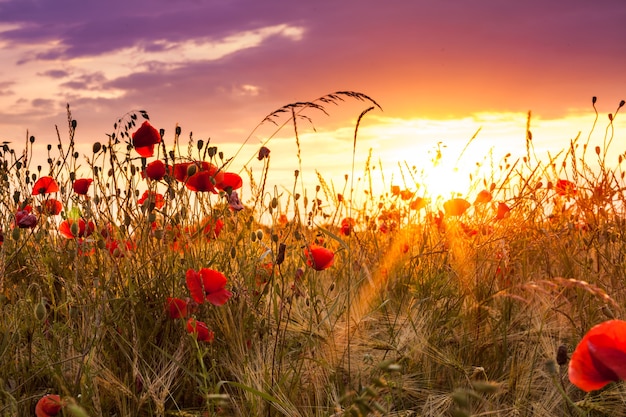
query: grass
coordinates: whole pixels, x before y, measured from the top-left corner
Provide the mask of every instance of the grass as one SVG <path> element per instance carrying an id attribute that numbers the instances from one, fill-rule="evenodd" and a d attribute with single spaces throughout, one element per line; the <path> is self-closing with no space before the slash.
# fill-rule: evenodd
<path id="1" fill-rule="evenodd" d="M 622 382 L 586 395 L 568 382 L 566 364 L 556 364 L 556 354 L 561 345 L 570 353 L 590 326 L 622 315 L 626 300 L 626 238 L 623 155 L 612 168 L 605 148 L 613 141 L 612 123 L 623 103 L 611 117 L 603 147 L 592 150 L 577 137 L 568 149 L 543 161 L 534 154 L 529 118 L 526 153 L 521 159 L 497 161 L 488 178 L 476 177 L 465 199 L 487 189 L 492 201 L 474 202 L 459 216 L 442 211 L 443 201 L 426 202 L 415 168 L 404 167 L 403 182 L 409 185 L 374 196 L 372 192 L 355 195 L 351 177 L 339 195 L 319 176 L 319 187 L 310 195 L 295 174 L 291 193 L 280 194 L 264 187 L 271 156 L 263 158 L 261 174 L 248 170 L 244 181 L 245 209 L 235 212 L 227 203 L 231 189 L 215 193 L 194 193 L 170 176 L 155 182 L 141 176 L 145 164 L 159 158 L 168 164 L 204 159 L 228 172 L 234 160 L 199 140 L 164 137 L 154 157 L 142 160 L 130 146 L 131 134 L 148 115 L 140 110 L 119 118 L 105 143 L 94 144 L 92 155 L 78 156 L 73 143 L 77 124 L 68 108 L 68 138 L 60 134 L 57 145 L 49 145 L 47 167 L 31 167 L 33 137 L 20 152 L 5 144 L 0 150 L 0 223 L 3 234 L 0 261 L 0 416 L 32 415 L 37 400 L 47 393 L 61 394 L 67 404 L 62 413 L 75 416 L 577 416 L 626 416 Z M 184 319 L 171 319 L 165 309 L 167 297 L 187 298 L 186 271 L 209 267 L 225 274 L 232 297 L 221 307 L 203 302 L 190 312 L 215 332 L 213 342 L 203 342 L 187 332 Z M 298 141 L 298 121 L 343 100 L 361 100 L 367 107 L 359 119 L 378 103 L 361 93 L 337 92 L 314 101 L 287 105 L 266 117 L 261 124 L 275 123 L 277 131 L 291 127 Z M 317 272 L 308 265 L 303 249 L 317 243 L 335 253 L 334 266 Z M 80 217 L 94 224 L 94 233 L 83 239 L 66 239 L 57 231 L 61 221 Z M 56 193 L 31 195 L 36 178 L 51 175 L 61 187 Z M 16 212 L 29 204 L 38 220 L 36 227 L 16 228 Z M 164 195 L 163 207 L 136 202 L 145 188 Z M 53 197 L 62 203 L 63 212 L 49 216 L 36 210 Z M 93 178 L 87 196 L 72 192 L 73 178 Z M 225 224 L 219 235 L 202 233 L 203 226 L 219 219 Z M 354 217 L 355 229 L 342 234 L 341 219 Z M 368 161 L 363 174 L 366 183 L 374 174 Z M 497 215 L 502 203 L 511 211 Z"/>

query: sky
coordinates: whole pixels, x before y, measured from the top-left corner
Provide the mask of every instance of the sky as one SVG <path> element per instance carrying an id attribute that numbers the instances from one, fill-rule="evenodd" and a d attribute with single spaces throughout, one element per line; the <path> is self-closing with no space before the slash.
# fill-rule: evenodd
<path id="1" fill-rule="evenodd" d="M 479 128 L 479 135 L 467 148 L 468 166 L 488 153 L 523 150 L 528 111 L 532 111 L 531 128 L 539 148 L 562 150 L 579 134 L 586 138 L 595 120 L 590 98 L 597 96 L 599 141 L 620 100 L 626 98 L 626 45 L 622 23 L 626 22 L 626 4 L 623 0 L 515 1 L 489 0 L 389 1 L 359 0 L 290 2 L 274 0 L 111 0 L 98 2 L 81 0 L 0 0 L 0 140 L 22 143 L 28 134 L 36 136 L 38 144 L 56 142 L 55 124 L 65 131 L 67 103 L 78 123 L 76 140 L 89 148 L 94 141 L 105 141 L 115 121 L 130 110 L 146 109 L 154 126 L 166 130 L 166 141 L 178 123 L 184 135 L 208 141 L 233 155 L 250 135 L 247 145 L 232 164 L 234 171 L 246 165 L 258 173 L 261 164 L 252 157 L 267 137 L 277 182 L 293 183 L 293 170 L 299 167 L 315 182 L 316 170 L 336 181 L 350 171 L 356 117 L 372 103 L 347 98 L 342 103 L 325 105 L 326 112 L 306 110 L 311 122 L 299 122 L 302 164 L 298 163 L 292 126 L 278 131 L 268 122 L 257 128 L 266 115 L 286 104 L 314 100 L 336 91 L 355 91 L 369 96 L 380 105 L 361 119 L 356 154 L 358 172 L 372 149 L 373 160 L 391 168 L 401 162 L 425 164 L 442 145 L 453 162 Z M 615 118 L 616 136 L 625 134 L 620 117 Z M 388 174 L 387 183 L 397 181 L 397 174 Z"/>

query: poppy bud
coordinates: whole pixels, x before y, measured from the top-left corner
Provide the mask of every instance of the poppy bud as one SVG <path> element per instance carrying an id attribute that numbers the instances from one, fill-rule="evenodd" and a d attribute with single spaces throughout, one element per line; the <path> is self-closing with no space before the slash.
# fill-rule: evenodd
<path id="1" fill-rule="evenodd" d="M 595 96 L 594 96 L 592 98 L 592 103 L 594 106 L 597 101 L 597 97 Z"/>
<path id="2" fill-rule="evenodd" d="M 34 310 L 34 314 L 37 320 L 41 321 L 41 322 L 45 320 L 47 313 L 46 308 L 42 300 L 36 305 Z"/>
<path id="3" fill-rule="evenodd" d="M 92 150 L 94 154 L 99 152 L 101 150 L 102 146 L 100 142 L 95 142 L 93 145 Z"/>
<path id="4" fill-rule="evenodd" d="M 258 240 L 262 240 L 264 235 L 262 231 L 257 229 L 256 234 Z"/>
<path id="5" fill-rule="evenodd" d="M 16 241 L 19 240 L 20 234 L 20 229 L 18 228 L 14 228 L 12 231 L 12 239 Z"/>
<path id="6" fill-rule="evenodd" d="M 192 163 L 187 168 L 187 177 L 190 177 L 197 173 L 198 168 L 196 165 Z"/>
<path id="7" fill-rule="evenodd" d="M 178 137 L 181 133 L 181 131 L 182 131 L 180 126 L 176 126 L 175 133 Z"/>

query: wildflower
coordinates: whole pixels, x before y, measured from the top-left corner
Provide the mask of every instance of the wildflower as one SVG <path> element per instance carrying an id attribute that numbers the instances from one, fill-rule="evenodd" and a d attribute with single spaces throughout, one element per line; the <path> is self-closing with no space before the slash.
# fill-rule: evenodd
<path id="1" fill-rule="evenodd" d="M 32 195 L 44 194 L 48 194 L 50 193 L 59 191 L 59 187 L 56 181 L 50 176 L 45 176 L 39 178 L 35 183 L 32 191 Z"/>
<path id="2" fill-rule="evenodd" d="M 225 172 L 222 177 L 221 182 L 216 185 L 217 188 L 224 191 L 228 191 L 230 188 L 230 191 L 238 189 L 242 187 L 243 183 L 242 179 L 239 175 L 235 173 Z"/>
<path id="3" fill-rule="evenodd" d="M 304 248 L 304 252 L 306 260 L 307 265 L 311 267 L 317 271 L 321 271 L 326 269 L 332 266 L 334 262 L 334 253 L 330 250 L 324 247 L 313 244 L 309 246 Z"/>
<path id="4" fill-rule="evenodd" d="M 186 273 L 186 283 L 192 297 L 197 303 L 202 304 L 205 300 L 216 306 L 220 306 L 226 303 L 233 294 L 225 288 L 228 279 L 222 273 L 212 269 L 207 268 L 203 268 L 198 271 L 189 268 Z"/>
<path id="5" fill-rule="evenodd" d="M 132 251 L 135 247 L 134 243 L 130 240 L 120 241 L 116 239 L 108 239 L 105 245 L 112 257 L 119 258 L 124 257 L 126 252 Z"/>
<path id="6" fill-rule="evenodd" d="M 38 220 L 36 216 L 31 214 L 29 210 L 19 210 L 15 215 L 15 221 L 16 225 L 20 228 L 33 228 L 37 226 Z"/>
<path id="7" fill-rule="evenodd" d="M 156 160 L 146 165 L 145 172 L 145 176 L 152 180 L 157 181 L 161 180 L 165 176 L 166 172 L 166 166 L 164 162 L 160 160 Z"/>
<path id="8" fill-rule="evenodd" d="M 409 190 L 405 189 L 405 190 L 400 191 L 400 194 L 401 200 L 405 201 L 409 200 L 413 197 L 415 193 Z"/>
<path id="9" fill-rule="evenodd" d="M 510 211 L 509 207 L 506 203 L 500 202 L 498 204 L 496 218 L 497 220 L 501 220 L 508 216 Z"/>
<path id="10" fill-rule="evenodd" d="M 417 197 L 409 203 L 409 208 L 413 210 L 419 210 L 425 207 L 427 200 L 421 197 Z"/>
<path id="11" fill-rule="evenodd" d="M 59 226 L 59 232 L 64 238 L 71 239 L 87 237 L 91 235 L 95 229 L 95 225 L 92 221 L 86 222 L 84 219 L 80 218 L 77 221 L 72 219 L 67 219 L 62 222 Z"/>
<path id="12" fill-rule="evenodd" d="M 206 161 L 202 161 L 200 162 L 189 162 L 176 164 L 174 167 L 174 177 L 181 182 L 185 182 L 186 187 L 191 190 L 197 192 L 209 192 L 217 193 L 216 184 L 222 184 L 224 179 L 224 172 L 220 171 L 218 167 Z"/>
<path id="13" fill-rule="evenodd" d="M 258 157 L 257 157 L 259 161 L 260 161 L 266 158 L 269 158 L 270 150 L 270 149 L 264 146 L 262 146 L 259 150 Z"/>
<path id="14" fill-rule="evenodd" d="M 474 202 L 474 204 L 481 203 L 487 203 L 491 201 L 492 199 L 492 194 L 487 190 L 483 190 L 478 193 L 478 194 Z"/>
<path id="15" fill-rule="evenodd" d="M 626 379 L 626 322 L 619 320 L 610 320 L 597 325 L 590 329 L 580 342 L 572 354 L 569 366 L 569 379 L 576 386 L 586 392 L 599 389 L 612 382 Z"/>
<path id="16" fill-rule="evenodd" d="M 556 182 L 555 189 L 556 193 L 561 196 L 571 196 L 576 194 L 576 185 L 572 182 L 568 180 L 564 179 L 560 179 Z"/>
<path id="17" fill-rule="evenodd" d="M 218 237 L 222 230 L 225 223 L 220 219 L 216 219 L 208 218 L 203 223 L 202 231 L 205 236 L 209 239 L 213 239 Z"/>
<path id="18" fill-rule="evenodd" d="M 396 185 L 392 185 L 391 188 L 391 194 L 394 196 L 399 196 L 400 194 L 400 187 Z"/>
<path id="19" fill-rule="evenodd" d="M 350 217 L 348 217 L 341 220 L 341 233 L 346 236 L 349 236 L 353 230 L 354 227 L 356 223 L 354 219 Z"/>
<path id="20" fill-rule="evenodd" d="M 161 137 L 159 133 L 148 121 L 144 121 L 140 128 L 132 134 L 132 145 L 139 155 L 143 157 L 151 157 L 154 153 L 154 145 L 161 142 Z"/>
<path id="21" fill-rule="evenodd" d="M 172 297 L 168 297 L 166 303 L 166 310 L 168 315 L 171 319 L 186 318 L 188 313 L 188 305 L 187 301 L 179 298 Z"/>
<path id="22" fill-rule="evenodd" d="M 463 215 L 466 210 L 470 207 L 470 203 L 466 200 L 461 198 L 454 198 L 445 202 L 443 206 L 446 215 L 451 216 L 459 216 Z"/>
<path id="23" fill-rule="evenodd" d="M 244 209 L 244 207 L 240 200 L 237 192 L 236 191 L 232 191 L 228 197 L 228 201 L 230 209 L 234 211 L 240 211 Z"/>
<path id="24" fill-rule="evenodd" d="M 73 189 L 76 194 L 82 195 L 86 195 L 90 186 L 93 181 L 93 179 L 89 178 L 82 178 L 80 179 L 76 179 L 73 183 Z"/>
<path id="25" fill-rule="evenodd" d="M 192 334 L 196 337 L 198 341 L 206 341 L 204 342 L 212 343 L 214 339 L 214 332 L 208 329 L 208 326 L 204 322 L 196 320 L 195 318 L 189 318 L 186 325 L 186 329 L 188 333 Z"/>
<path id="26" fill-rule="evenodd" d="M 42 205 L 38 207 L 39 213 L 43 215 L 58 215 L 62 210 L 62 203 L 54 198 L 50 198 L 45 200 Z"/>
<path id="27" fill-rule="evenodd" d="M 165 202 L 163 195 L 159 193 L 153 191 L 147 190 L 142 194 L 142 197 L 136 202 L 143 207 L 146 203 L 149 209 L 155 208 L 160 210 L 164 206 Z"/>
<path id="28" fill-rule="evenodd" d="M 48 394 L 39 399 L 36 405 L 35 411 L 36 417 L 49 417 L 58 415 L 60 411 L 64 404 L 59 395 L 53 394 Z"/>

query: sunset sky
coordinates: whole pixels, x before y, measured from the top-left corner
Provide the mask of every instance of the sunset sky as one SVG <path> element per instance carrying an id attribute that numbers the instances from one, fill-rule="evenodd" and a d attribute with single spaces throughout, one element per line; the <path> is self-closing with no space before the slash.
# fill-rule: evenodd
<path id="1" fill-rule="evenodd" d="M 357 148 L 358 172 L 371 147 L 373 156 L 391 167 L 402 161 L 423 163 L 441 141 L 453 160 L 476 131 L 483 128 L 468 149 L 468 164 L 492 150 L 503 153 L 524 149 L 526 114 L 532 110 L 532 133 L 539 147 L 562 149 L 579 133 L 586 138 L 594 121 L 591 96 L 598 96 L 598 134 L 603 135 L 609 118 L 626 94 L 626 43 L 624 39 L 626 4 L 623 0 L 518 1 L 486 0 L 395 1 L 345 0 L 339 1 L 141 0 L 77 1 L 0 0 L 0 140 L 13 141 L 18 149 L 29 131 L 41 144 L 56 142 L 55 124 L 65 133 L 65 107 L 68 102 L 78 123 L 77 141 L 87 144 L 105 140 L 116 119 L 132 109 L 146 109 L 154 125 L 170 135 L 178 122 L 186 136 L 210 140 L 230 154 L 268 113 L 288 103 L 311 100 L 342 89 L 366 94 L 381 105 L 362 120 Z M 313 175 L 315 169 L 332 177 L 349 172 L 355 118 L 370 104 L 348 99 L 343 105 L 328 105 L 328 115 L 311 110 L 313 125 L 301 124 L 303 171 Z M 297 162 L 292 127 L 268 143 L 277 172 L 290 184 Z M 252 136 L 249 147 L 233 163 L 234 170 L 241 169 L 275 127 L 265 125 Z M 620 114 L 616 119 L 616 135 L 623 137 L 625 128 Z M 256 170 L 261 166 L 253 160 L 249 166 Z"/>

